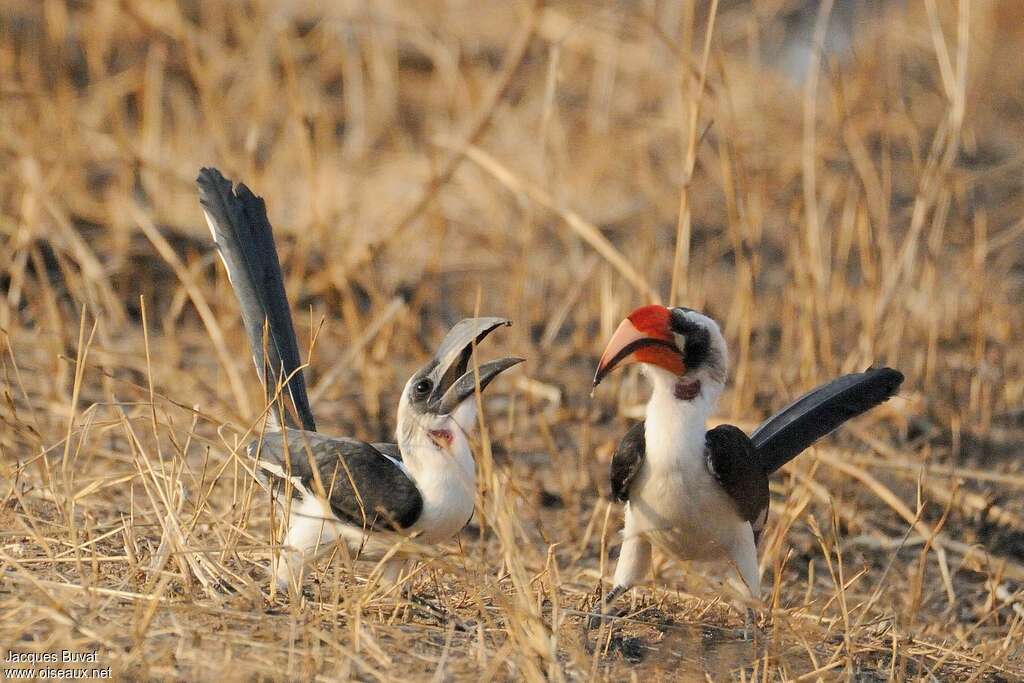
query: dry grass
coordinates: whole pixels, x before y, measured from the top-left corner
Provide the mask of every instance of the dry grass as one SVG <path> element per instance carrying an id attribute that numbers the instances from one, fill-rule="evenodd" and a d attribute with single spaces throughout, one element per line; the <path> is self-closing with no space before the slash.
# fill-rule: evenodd
<path id="1" fill-rule="evenodd" d="M 308 2 L 3 0 L 0 4 L 0 283 L 0 420 L 0 650 L 93 650 L 121 677 L 161 679 L 376 679 L 797 678 L 1018 679 L 1024 675 L 1024 372 L 1024 196 L 1023 13 L 1016 1 L 915 0 L 856 31 L 852 58 L 830 58 L 800 81 L 779 72 L 783 2 L 549 4 L 445 2 Z M 272 595 L 265 573 L 279 523 L 236 446 L 258 419 L 262 402 L 233 299 L 201 219 L 192 178 L 202 164 L 215 164 L 269 199 L 303 347 L 312 346 L 309 376 L 322 429 L 376 440 L 389 437 L 400 385 L 451 322 L 478 309 L 517 321 L 484 350 L 527 356 L 529 362 L 487 393 L 488 438 L 478 448 L 481 489 L 473 526 L 410 579 L 412 593 L 436 599 L 470 627 L 465 633 L 353 574 L 340 558 L 319 564 L 305 598 Z M 756 646 L 736 639 L 740 617 L 719 600 L 715 572 L 662 564 L 658 586 L 633 591 L 634 616 L 584 640 L 579 616 L 612 566 L 621 512 L 605 503 L 607 457 L 644 393 L 635 376 L 623 375 L 590 399 L 588 383 L 603 342 L 630 306 L 668 295 L 722 320 L 734 358 L 721 418 L 747 427 L 816 381 L 879 361 L 908 374 L 902 396 L 796 461 L 773 481 L 773 509 L 762 558 L 771 625 Z"/>

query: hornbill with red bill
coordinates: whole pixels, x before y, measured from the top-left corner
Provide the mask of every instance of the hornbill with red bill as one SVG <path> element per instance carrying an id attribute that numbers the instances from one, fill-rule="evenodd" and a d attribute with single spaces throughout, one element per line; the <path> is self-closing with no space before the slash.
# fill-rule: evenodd
<path id="1" fill-rule="evenodd" d="M 398 550 L 381 568 L 385 581 L 395 581 L 415 547 L 445 542 L 464 527 L 474 511 L 475 465 L 468 438 L 476 419 L 476 390 L 486 388 L 499 374 L 523 360 L 510 357 L 479 364 L 475 373 L 469 362 L 474 349 L 492 330 L 512 323 L 496 316 L 463 319 L 449 331 L 432 357 L 406 383 L 398 405 L 396 443 L 368 443 L 352 438 L 326 436 L 318 432 L 309 402 L 282 273 L 264 202 L 241 183 L 235 186 L 216 169 L 203 168 L 197 179 L 201 205 L 239 304 L 253 359 L 266 390 L 269 406 L 266 431 L 247 446 L 255 460 L 258 478 L 276 492 L 291 491 L 286 507 L 288 528 L 275 575 L 279 589 L 300 588 L 305 564 L 342 542 L 357 559 L 381 560 L 397 543 Z M 412 537 L 413 544 L 398 544 L 403 536 Z"/>
<path id="2" fill-rule="evenodd" d="M 613 369 L 638 362 L 653 386 L 643 422 L 634 425 L 620 442 L 609 467 L 613 499 L 625 503 L 623 539 L 610 593 L 605 598 L 604 609 L 649 572 L 653 545 L 679 559 L 703 561 L 726 559 L 732 562 L 753 599 L 761 598 L 756 544 L 767 520 L 769 501 L 768 477 L 820 438 L 896 394 L 904 375 L 890 368 L 871 368 L 864 372 L 847 374 L 817 387 L 762 423 L 749 437 L 734 425 L 721 425 L 707 431 L 706 423 L 725 386 L 728 366 L 727 347 L 716 321 L 692 309 L 649 305 L 634 310 L 617 328 L 601 357 L 593 382 L 595 388 Z"/>

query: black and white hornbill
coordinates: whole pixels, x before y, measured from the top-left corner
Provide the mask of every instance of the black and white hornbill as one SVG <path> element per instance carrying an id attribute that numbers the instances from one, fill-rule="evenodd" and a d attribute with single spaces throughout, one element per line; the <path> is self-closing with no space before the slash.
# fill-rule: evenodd
<path id="1" fill-rule="evenodd" d="M 395 444 L 372 444 L 349 438 L 328 437 L 317 432 L 308 398 L 280 265 L 264 202 L 241 183 L 235 187 L 215 169 L 203 168 L 197 179 L 201 205 L 239 303 L 252 354 L 270 403 L 266 433 L 250 442 L 247 450 L 255 459 L 260 479 L 278 491 L 290 490 L 288 529 L 275 575 L 279 588 L 300 588 L 305 564 L 342 541 L 354 557 L 378 561 L 405 535 L 414 537 L 415 544 L 398 545 L 403 548 L 440 543 L 460 531 L 474 513 L 475 466 L 468 437 L 476 419 L 476 386 L 482 391 L 497 376 L 523 359 L 505 358 L 480 364 L 475 373 L 469 363 L 474 346 L 495 329 L 511 322 L 497 317 L 462 319 L 443 340 L 432 358 L 408 380 L 400 397 Z M 382 570 L 385 581 L 395 581 L 408 558 L 403 550 L 387 560 Z"/>
<path id="2" fill-rule="evenodd" d="M 814 389 L 762 423 L 749 437 L 738 427 L 724 424 L 707 431 L 706 422 L 724 389 L 728 366 L 727 347 L 717 323 L 692 309 L 649 305 L 634 310 L 619 326 L 602 355 L 594 379 L 595 388 L 614 368 L 640 362 L 653 387 L 643 422 L 632 427 L 623 438 L 611 462 L 610 473 L 612 496 L 626 505 L 622 544 L 611 591 L 606 596 L 605 607 L 650 572 L 652 545 L 683 560 L 730 560 L 755 601 L 761 596 L 756 544 L 767 519 L 769 503 L 768 477 L 815 442 L 846 421 L 889 399 L 898 390 L 904 375 L 890 368 L 876 368 L 839 377 Z"/>

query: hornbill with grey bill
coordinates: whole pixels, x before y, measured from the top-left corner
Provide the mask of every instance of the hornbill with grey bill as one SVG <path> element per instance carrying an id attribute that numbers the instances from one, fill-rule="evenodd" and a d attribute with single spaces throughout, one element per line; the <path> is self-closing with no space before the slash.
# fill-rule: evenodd
<path id="1" fill-rule="evenodd" d="M 266 431 L 247 446 L 256 461 L 258 478 L 277 491 L 291 491 L 291 500 L 285 504 L 288 528 L 275 575 L 279 589 L 300 589 L 305 565 L 340 542 L 358 559 L 380 560 L 404 536 L 413 537 L 414 544 L 398 544 L 398 551 L 383 564 L 384 581 L 395 581 L 415 547 L 443 542 L 461 530 L 474 512 L 475 466 L 468 437 L 476 418 L 476 388 L 485 389 L 499 374 L 523 360 L 510 357 L 479 364 L 476 372 L 469 366 L 474 347 L 492 331 L 511 322 L 497 317 L 463 318 L 447 334 L 430 360 L 412 375 L 402 391 L 397 414 L 396 444 L 367 443 L 351 438 L 326 436 L 318 432 L 309 402 L 282 273 L 264 202 L 241 183 L 234 186 L 215 169 L 203 168 L 197 179 L 201 205 L 239 303 L 254 362 L 266 391 L 269 406 Z"/>

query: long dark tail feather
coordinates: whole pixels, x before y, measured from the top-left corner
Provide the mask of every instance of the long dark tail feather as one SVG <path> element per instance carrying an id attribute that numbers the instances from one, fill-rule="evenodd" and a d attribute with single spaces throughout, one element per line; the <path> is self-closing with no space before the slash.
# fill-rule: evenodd
<path id="1" fill-rule="evenodd" d="M 299 426 L 290 411 L 277 409 L 272 414 L 279 425 L 298 426 L 308 430 L 315 430 L 315 423 L 307 395 L 296 339 L 279 260 L 263 199 L 255 195 L 241 182 L 232 191 L 232 183 L 215 168 L 202 168 L 197 179 L 200 201 L 239 303 L 255 363 L 270 398 L 274 396 L 280 383 L 288 379 L 286 396 L 290 397 L 299 421 Z M 264 325 L 268 333 L 264 345 Z"/>
<path id="2" fill-rule="evenodd" d="M 772 473 L 794 458 L 817 440 L 831 432 L 846 421 L 863 413 L 885 401 L 895 394 L 904 378 L 901 372 L 890 368 L 870 368 L 864 372 L 848 374 L 817 387 L 765 421 L 751 434 L 751 441 L 767 472 Z"/>

